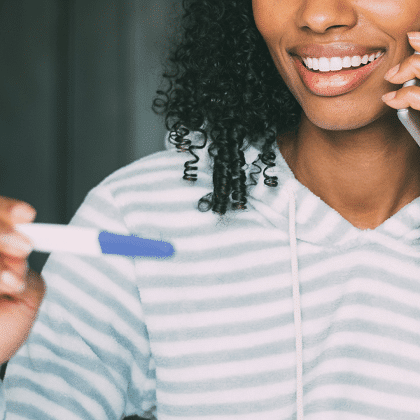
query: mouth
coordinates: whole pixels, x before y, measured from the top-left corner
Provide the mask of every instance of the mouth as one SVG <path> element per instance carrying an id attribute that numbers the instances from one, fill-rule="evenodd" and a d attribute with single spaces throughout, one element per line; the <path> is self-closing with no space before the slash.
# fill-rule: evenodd
<path id="1" fill-rule="evenodd" d="M 382 62 L 386 53 L 387 52 L 382 50 L 364 56 L 342 57 L 335 57 L 328 59 L 324 57 L 318 58 L 313 58 L 309 57 L 303 58 L 296 55 L 291 55 L 301 79 L 306 87 L 313 93 L 319 96 L 337 96 L 352 91 L 364 83 L 372 73 Z"/>

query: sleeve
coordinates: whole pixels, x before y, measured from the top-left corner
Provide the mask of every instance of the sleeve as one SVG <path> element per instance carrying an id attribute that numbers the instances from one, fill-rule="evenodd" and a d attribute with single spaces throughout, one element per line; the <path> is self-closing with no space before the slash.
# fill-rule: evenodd
<path id="1" fill-rule="evenodd" d="M 95 420 L 121 419 L 125 416 L 136 414 L 145 418 L 154 418 L 155 404 L 155 372 L 136 279 L 133 259 L 114 255 L 91 257 L 52 253 L 42 272 L 47 285 L 47 292 L 32 331 L 27 341 L 9 363 L 5 380 L 6 420 L 38 419 Z M 72 225 L 93 227 L 123 234 L 130 234 L 107 188 L 99 186 L 90 193 L 72 220 Z"/>

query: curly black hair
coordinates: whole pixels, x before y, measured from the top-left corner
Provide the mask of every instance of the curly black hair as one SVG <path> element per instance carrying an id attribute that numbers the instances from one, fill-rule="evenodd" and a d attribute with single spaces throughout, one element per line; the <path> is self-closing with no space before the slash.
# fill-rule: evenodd
<path id="1" fill-rule="evenodd" d="M 252 0 L 183 0 L 182 5 L 184 12 L 180 21 L 181 33 L 173 42 L 168 60 L 169 64 L 162 77 L 170 82 L 167 91 L 157 90 L 158 97 L 154 99 L 152 108 L 155 113 L 164 115 L 166 128 L 170 131 L 169 140 L 181 152 L 188 151 L 196 159 L 186 162 L 183 179 L 194 182 L 198 176 L 190 171 L 198 170 L 193 165 L 200 161 L 193 149 L 204 149 L 210 136 L 209 154 L 213 159 L 213 192 L 201 198 L 198 203 L 198 208 L 201 212 L 210 210 L 223 216 L 228 209 L 246 210 L 247 192 L 243 146 L 245 137 L 250 144 L 263 141 L 262 152 L 253 163 L 259 170 L 250 175 L 253 181 L 252 185 L 256 184 L 255 175 L 261 173 L 261 167 L 256 164 L 260 160 L 265 165 L 264 184 L 270 187 L 277 187 L 279 178 L 266 175 L 266 170 L 274 165 L 275 155 L 271 149 L 278 135 L 295 128 L 299 125 L 302 108 L 287 87 L 275 66 L 266 44 L 255 24 L 252 7 Z M 191 131 L 201 132 L 205 140 L 202 146 L 193 145 L 187 137 Z"/>

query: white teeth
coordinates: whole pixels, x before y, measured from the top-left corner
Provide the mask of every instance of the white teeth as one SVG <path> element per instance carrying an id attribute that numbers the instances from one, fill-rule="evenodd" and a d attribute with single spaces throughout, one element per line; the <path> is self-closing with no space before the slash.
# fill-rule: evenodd
<path id="1" fill-rule="evenodd" d="M 342 59 L 337 57 L 334 57 L 329 60 L 329 69 L 332 71 L 337 71 L 342 69 L 342 64 L 343 66 Z M 328 60 L 327 61 L 328 63 Z"/>
<path id="2" fill-rule="evenodd" d="M 303 58 L 304 63 L 307 68 L 314 70 L 318 70 L 322 72 L 334 71 L 338 71 L 343 68 L 358 67 L 362 64 L 366 64 L 373 61 L 383 55 L 383 52 L 379 51 L 379 52 L 370 54 L 370 56 L 367 54 L 363 56 L 355 56 L 351 57 L 347 56 L 343 58 L 339 57 L 333 57 L 329 59 L 324 57 L 316 58 Z"/>
<path id="3" fill-rule="evenodd" d="M 343 61 L 343 68 L 350 68 L 352 66 L 351 59 L 351 58 L 347 56 L 345 57 L 344 57 L 342 61 Z"/>
<path id="4" fill-rule="evenodd" d="M 351 58 L 351 61 L 352 67 L 359 67 L 361 65 L 362 59 L 360 56 L 355 56 Z"/>

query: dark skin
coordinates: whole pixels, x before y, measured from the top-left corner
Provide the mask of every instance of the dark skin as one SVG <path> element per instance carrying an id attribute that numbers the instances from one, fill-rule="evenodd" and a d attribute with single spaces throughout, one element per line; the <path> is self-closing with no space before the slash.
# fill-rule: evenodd
<path id="1" fill-rule="evenodd" d="M 311 132 L 310 123 L 305 117 L 298 133 L 290 133 L 279 139 L 279 147 L 282 154 L 295 176 L 299 181 L 356 227 L 360 229 L 374 229 L 420 195 L 420 148 L 410 138 L 405 147 L 400 147 L 384 140 L 383 146 L 378 146 L 370 142 L 372 149 L 368 151 L 365 144 L 357 144 L 353 142 L 349 148 L 337 147 L 337 141 L 326 141 L 321 138 L 308 136 L 312 141 L 302 141 L 302 137 Z"/>
<path id="2" fill-rule="evenodd" d="M 29 240 L 13 230 L 16 223 L 28 223 L 34 220 L 36 213 L 34 209 L 28 204 L 12 199 L 0 197 L 0 365 L 11 358 L 28 337 L 46 290 L 44 282 L 41 276 L 28 268 L 27 259 L 31 251 Z"/>
<path id="3" fill-rule="evenodd" d="M 408 40 L 407 32 L 415 32 L 420 38 L 420 2 L 416 0 L 293 0 L 253 0 L 254 15 L 257 26 L 267 44 L 277 69 L 304 110 L 298 131 L 281 136 L 278 142 L 281 153 L 299 181 L 356 227 L 360 229 L 374 229 L 420 195 L 420 148 L 397 118 L 396 109 L 408 107 L 420 110 L 420 88 L 415 86 L 402 88 L 403 83 L 415 77 L 420 77 L 420 56 L 413 56 L 414 51 L 420 51 L 420 41 Z M 309 91 L 302 81 L 287 51 L 292 46 L 303 44 L 327 44 L 333 42 L 350 42 L 367 46 L 384 46 L 387 50 L 382 63 L 362 85 L 344 94 L 333 96 L 320 96 Z M 391 79 L 385 80 L 386 73 L 400 62 L 400 71 Z M 397 89 L 397 94 L 393 100 L 382 100 L 383 95 Z"/>

